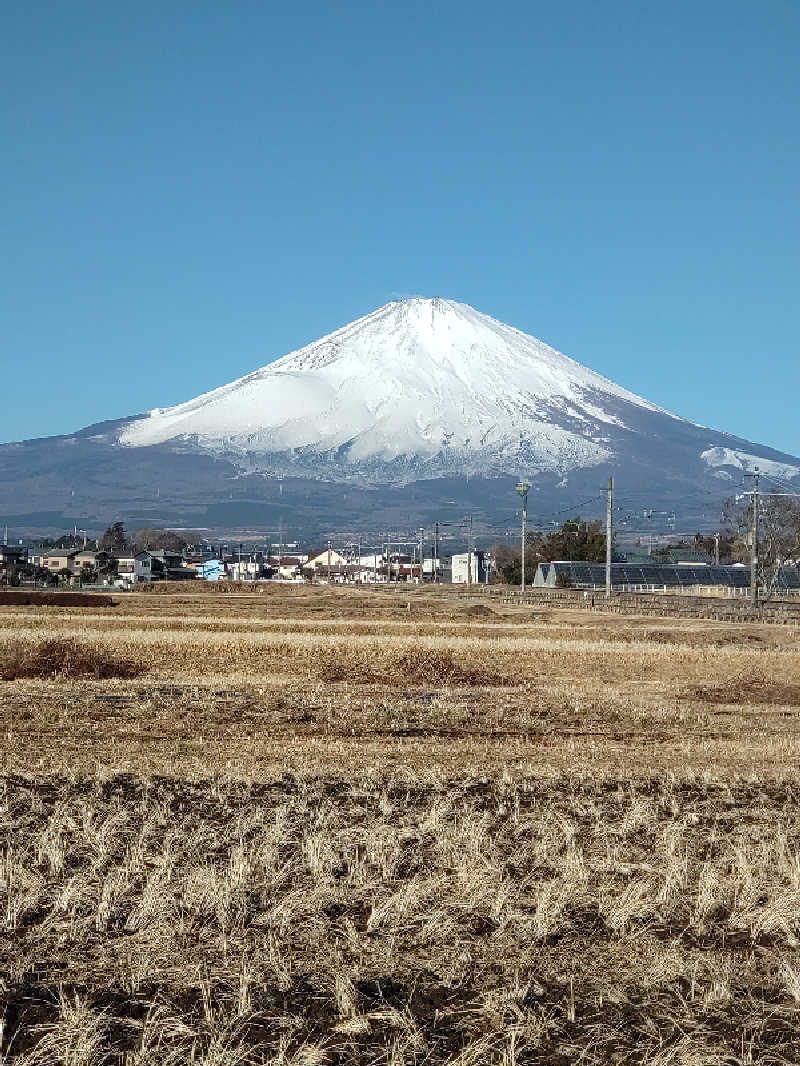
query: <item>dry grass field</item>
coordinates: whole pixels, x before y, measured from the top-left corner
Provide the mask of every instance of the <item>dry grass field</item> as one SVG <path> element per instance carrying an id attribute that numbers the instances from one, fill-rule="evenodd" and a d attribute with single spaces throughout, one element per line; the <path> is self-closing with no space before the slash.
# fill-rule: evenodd
<path id="1" fill-rule="evenodd" d="M 176 592 L 123 594 L 111 610 L 0 606 L 0 1063 L 33 1066 L 279 1064 L 283 1066 L 526 1063 L 774 1064 L 800 1062 L 800 633 L 793 627 L 634 617 L 469 599 L 450 590 L 334 590 L 287 587 L 240 595 L 181 587 Z"/>

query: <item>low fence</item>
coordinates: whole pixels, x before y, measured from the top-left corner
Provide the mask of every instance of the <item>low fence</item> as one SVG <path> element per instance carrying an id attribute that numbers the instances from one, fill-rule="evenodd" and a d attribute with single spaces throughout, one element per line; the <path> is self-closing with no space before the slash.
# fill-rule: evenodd
<path id="1" fill-rule="evenodd" d="M 668 617 L 694 618 L 734 622 L 763 622 L 795 626 L 800 624 L 800 601 L 764 600 L 756 608 L 750 599 L 732 598 L 713 598 L 706 595 L 689 595 L 681 593 L 614 591 L 609 599 L 605 597 L 604 590 L 539 589 L 526 590 L 525 598 L 511 593 L 506 589 L 499 600 L 505 604 L 540 606 L 544 604 L 609 612 Z"/>
<path id="2" fill-rule="evenodd" d="M 737 587 L 725 585 L 670 585 L 658 583 L 624 583 L 613 585 L 613 593 L 657 593 L 663 595 L 747 600 L 751 598 L 751 590 L 749 585 Z M 771 592 L 761 588 L 760 597 L 764 602 L 773 601 L 800 600 L 800 589 L 775 588 Z M 605 583 L 598 583 L 591 585 L 579 584 L 573 591 L 605 595 Z M 531 586 L 536 591 L 543 587 Z"/>

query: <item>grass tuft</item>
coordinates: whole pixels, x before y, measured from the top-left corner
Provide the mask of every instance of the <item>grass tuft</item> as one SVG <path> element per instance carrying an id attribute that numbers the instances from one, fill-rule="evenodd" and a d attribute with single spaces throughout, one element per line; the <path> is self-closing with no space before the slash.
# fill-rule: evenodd
<path id="1" fill-rule="evenodd" d="M 317 668 L 321 680 L 357 683 L 474 686 L 503 685 L 508 683 L 508 679 L 487 664 L 470 662 L 468 656 L 458 656 L 450 649 L 421 646 L 398 651 L 394 654 L 372 655 L 368 649 L 345 649 L 334 657 L 320 662 Z"/>
<path id="2" fill-rule="evenodd" d="M 752 669 L 717 683 L 696 685 L 691 687 L 687 694 L 690 698 L 711 704 L 746 705 L 784 705 L 795 706 L 800 705 L 800 682 L 780 680 L 769 676 L 766 671 Z"/>
<path id="3" fill-rule="evenodd" d="M 5 680 L 61 678 L 66 679 L 87 679 L 134 678 L 145 672 L 146 666 L 140 661 L 117 654 L 101 646 L 85 643 L 73 639 L 57 638 L 34 643 L 25 641 L 17 644 L 0 647 L 0 679 Z"/>

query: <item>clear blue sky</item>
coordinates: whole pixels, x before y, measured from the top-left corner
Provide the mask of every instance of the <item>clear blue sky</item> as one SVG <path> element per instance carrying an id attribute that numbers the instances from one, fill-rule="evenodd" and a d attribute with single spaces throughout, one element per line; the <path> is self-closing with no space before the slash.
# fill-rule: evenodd
<path id="1" fill-rule="evenodd" d="M 790 0 L 501 2 L 260 2 L 120 4 L 52 1 L 5 7 L 0 47 L 3 91 L 0 109 L 0 359 L 4 372 L 0 441 L 45 435 L 183 400 L 254 369 L 401 294 L 458 298 L 534 334 L 614 380 L 689 418 L 798 454 L 799 223 L 800 3 Z"/>

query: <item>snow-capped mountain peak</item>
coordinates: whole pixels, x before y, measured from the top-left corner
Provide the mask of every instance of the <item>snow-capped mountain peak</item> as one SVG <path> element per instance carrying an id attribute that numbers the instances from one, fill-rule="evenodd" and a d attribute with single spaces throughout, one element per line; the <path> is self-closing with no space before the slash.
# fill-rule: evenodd
<path id="1" fill-rule="evenodd" d="M 154 411 L 127 426 L 119 440 L 132 447 L 171 442 L 246 459 L 248 466 L 278 471 L 325 460 L 327 473 L 375 470 L 399 480 L 418 475 L 546 469 L 561 472 L 608 459 L 608 430 L 625 427 L 630 410 L 675 417 L 583 366 L 549 346 L 460 302 L 417 298 L 390 303 L 307 346 L 281 358 L 240 379 L 177 406 Z"/>
<path id="2" fill-rule="evenodd" d="M 800 482 L 800 458 L 679 418 L 624 389 L 532 337 L 453 300 L 410 299 L 392 303 L 236 381 L 174 407 L 88 427 L 71 435 L 0 446 L 0 497 L 9 514 L 52 515 L 59 506 L 56 527 L 73 524 L 78 497 L 86 514 L 118 514 L 132 522 L 248 531 L 289 527 L 317 536 L 336 530 L 407 530 L 442 520 L 456 527 L 468 512 L 479 527 L 518 528 L 516 482 L 520 475 L 531 481 L 531 522 L 546 523 L 577 514 L 596 515 L 605 505 L 606 475 L 615 475 L 617 508 L 626 508 L 628 531 L 649 525 L 654 514 L 680 513 L 683 530 L 716 528 L 721 501 L 743 486 L 746 471 Z"/>

